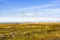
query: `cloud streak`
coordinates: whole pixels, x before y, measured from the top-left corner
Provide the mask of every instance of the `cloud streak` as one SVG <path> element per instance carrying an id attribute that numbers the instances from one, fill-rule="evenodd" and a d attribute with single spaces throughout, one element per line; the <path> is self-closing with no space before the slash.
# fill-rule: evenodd
<path id="1" fill-rule="evenodd" d="M 60 21 L 60 13 L 59 9 L 60 11 L 59 3 L 60 5 L 59 0 L 56 0 L 50 3 L 51 4 L 41 5 L 35 6 L 26 8 L 22 8 L 9 10 L 4 11 L 0 12 L 3 16 L 0 17 L 1 21 L 0 19 L 0 22 L 35 22 L 48 21 Z M 2 14 L 6 13 L 5 14 L 5 15 Z"/>
<path id="2" fill-rule="evenodd" d="M 1 23 L 7 22 L 5 23 L 14 22 L 46 22 L 51 21 L 55 22 L 58 21 L 58 23 L 60 19 L 58 18 L 36 18 L 38 19 L 34 18 L 25 18 L 27 17 L 22 18 L 18 17 L 19 18 L 15 17 L 4 17 L 6 18 L 2 17 L 0 19 L 1 19 L 0 22 Z M 12 19 L 13 19 L 13 20 L 12 21 Z"/>

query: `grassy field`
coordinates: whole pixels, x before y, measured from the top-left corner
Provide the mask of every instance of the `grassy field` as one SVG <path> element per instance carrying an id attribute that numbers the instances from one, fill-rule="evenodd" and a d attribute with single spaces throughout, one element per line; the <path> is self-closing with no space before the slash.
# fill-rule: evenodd
<path id="1" fill-rule="evenodd" d="M 4 24 L 0 24 L 0 40 L 60 40 L 60 23 L 56 22 L 52 23 L 51 21 L 50 23 L 48 22 L 49 23 L 44 22 L 42 23 L 19 23 L 13 24 L 15 23 L 11 24 L 6 24 L 8 23 Z"/>

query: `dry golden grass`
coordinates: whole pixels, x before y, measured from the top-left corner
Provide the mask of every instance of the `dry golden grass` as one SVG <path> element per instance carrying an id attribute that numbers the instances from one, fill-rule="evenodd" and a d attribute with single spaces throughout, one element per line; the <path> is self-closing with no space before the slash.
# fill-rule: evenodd
<path id="1" fill-rule="evenodd" d="M 42 23 L 36 22 L 38 23 L 21 23 L 7 24 L 0 24 L 0 40 L 60 40 L 60 23 L 58 22 L 40 22 Z"/>

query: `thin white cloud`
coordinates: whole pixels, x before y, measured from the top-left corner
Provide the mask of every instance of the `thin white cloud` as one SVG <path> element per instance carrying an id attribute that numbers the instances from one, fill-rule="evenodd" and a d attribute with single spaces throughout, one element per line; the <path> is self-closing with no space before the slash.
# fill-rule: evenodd
<path id="1" fill-rule="evenodd" d="M 0 23 L 3 22 L 1 23 L 7 22 L 5 23 L 14 22 L 41 22 L 46 21 L 44 22 L 50 21 L 54 21 L 52 22 L 56 21 L 55 22 L 60 20 L 59 18 L 27 18 L 23 17 L 25 18 L 15 17 L 1 17 L 0 20 L 1 18 Z"/>
<path id="2" fill-rule="evenodd" d="M 59 12 L 60 8 L 59 8 L 55 6 L 60 6 L 57 4 L 59 4 L 57 0 L 56 0 L 52 2 L 51 3 L 46 5 L 42 5 L 31 7 L 18 9 L 9 10 L 0 12 L 0 13 L 4 13 L 6 14 L 2 17 L 0 17 L 1 21 L 0 19 L 0 22 L 33 22 L 46 21 L 60 21 L 60 10 Z M 6 17 L 5 18 L 5 16 L 6 16 Z"/>
<path id="3" fill-rule="evenodd" d="M 57 0 L 53 1 L 51 3 L 44 5 L 40 5 L 29 7 L 22 8 L 9 10 L 1 11 L 2 12 L 8 12 L 19 11 L 31 10 L 33 10 L 36 9 L 34 10 L 39 9 L 43 9 L 55 6 L 58 6 L 58 3 L 57 5 L 58 1 L 57 2 L 56 4 L 56 1 Z"/>

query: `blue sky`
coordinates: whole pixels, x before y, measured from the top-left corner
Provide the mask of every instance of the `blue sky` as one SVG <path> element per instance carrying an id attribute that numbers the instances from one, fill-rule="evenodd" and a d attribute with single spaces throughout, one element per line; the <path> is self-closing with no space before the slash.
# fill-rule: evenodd
<path id="1" fill-rule="evenodd" d="M 0 22 L 35 22 L 48 21 L 60 21 L 60 0 L 0 0 Z"/>

